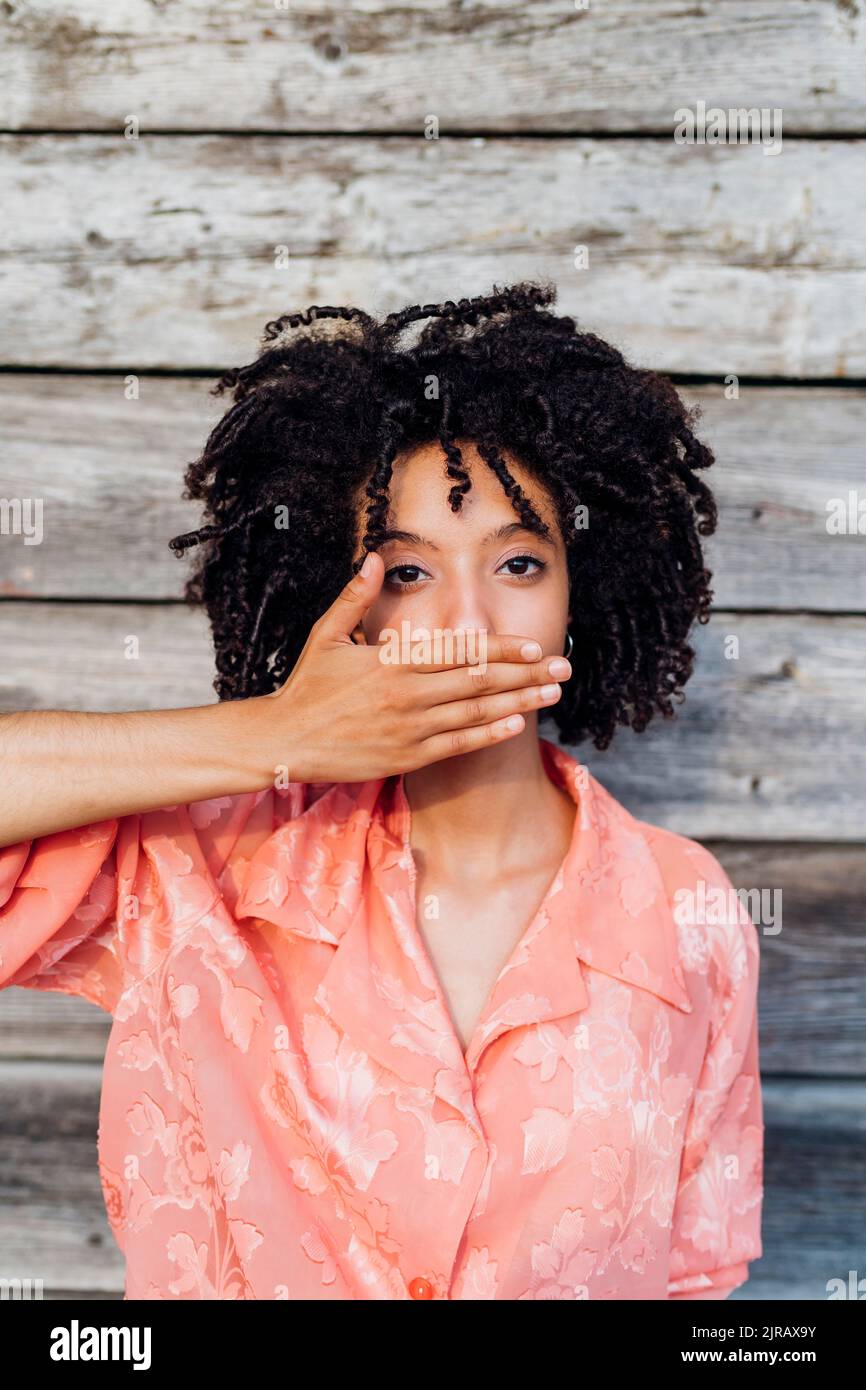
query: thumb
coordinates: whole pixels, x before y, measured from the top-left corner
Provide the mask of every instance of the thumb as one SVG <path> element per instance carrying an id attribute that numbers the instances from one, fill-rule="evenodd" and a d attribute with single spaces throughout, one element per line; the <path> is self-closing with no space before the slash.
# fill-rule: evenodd
<path id="1" fill-rule="evenodd" d="M 384 564 L 380 555 L 374 551 L 369 551 L 359 572 L 350 579 L 324 614 L 321 621 L 321 633 L 332 640 L 351 640 L 351 635 L 367 611 L 379 595 L 384 577 Z"/>

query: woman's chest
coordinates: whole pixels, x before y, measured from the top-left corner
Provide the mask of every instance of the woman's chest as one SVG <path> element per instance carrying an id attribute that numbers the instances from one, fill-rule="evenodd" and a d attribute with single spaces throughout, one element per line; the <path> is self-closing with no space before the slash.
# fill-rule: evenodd
<path id="1" fill-rule="evenodd" d="M 543 901 L 553 875 L 552 869 L 511 880 L 501 879 L 495 883 L 474 881 L 469 874 L 464 882 L 450 882 L 419 869 L 416 888 L 416 927 L 442 991 L 463 1052 L 467 1050 L 495 983 L 531 925 Z"/>

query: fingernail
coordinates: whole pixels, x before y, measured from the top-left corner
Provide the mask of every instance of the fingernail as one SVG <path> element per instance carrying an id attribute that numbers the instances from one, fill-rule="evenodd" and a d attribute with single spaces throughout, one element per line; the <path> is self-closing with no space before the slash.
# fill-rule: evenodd
<path id="1" fill-rule="evenodd" d="M 546 684 L 540 688 L 540 695 L 543 700 L 551 700 L 558 696 L 560 689 L 559 684 Z"/>
<path id="2" fill-rule="evenodd" d="M 521 647 L 521 655 L 528 660 L 536 660 L 540 658 L 542 654 L 542 650 L 540 644 L 535 641 L 531 641 L 524 643 Z"/>
<path id="3" fill-rule="evenodd" d="M 370 572 L 372 551 L 368 551 L 359 572 L 363 576 L 367 576 Z"/>
<path id="4" fill-rule="evenodd" d="M 558 678 L 570 675 L 571 668 L 566 658 L 558 657 L 550 661 L 548 669 L 550 675 Z"/>

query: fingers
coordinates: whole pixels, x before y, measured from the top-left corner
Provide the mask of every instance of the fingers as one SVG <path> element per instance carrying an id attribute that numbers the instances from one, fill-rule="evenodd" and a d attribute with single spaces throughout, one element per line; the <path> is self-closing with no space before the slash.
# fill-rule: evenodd
<path id="1" fill-rule="evenodd" d="M 411 667 L 418 673 L 438 672 L 460 668 L 467 665 L 475 666 L 504 661 L 524 663 L 542 658 L 542 649 L 538 642 L 524 635 L 494 634 L 482 629 L 469 629 L 464 632 L 456 630 L 452 633 L 448 631 L 435 638 L 428 639 L 426 647 L 419 640 L 411 642 Z M 424 656 L 429 653 L 429 660 L 416 660 L 419 655 Z"/>
<path id="2" fill-rule="evenodd" d="M 521 714 L 512 714 L 506 718 L 470 728 L 463 728 L 439 733 L 423 741 L 419 746 L 419 754 L 422 759 L 417 766 L 424 766 L 437 761 L 501 743 L 519 734 L 525 726 L 525 720 Z"/>
<path id="3" fill-rule="evenodd" d="M 561 699 L 562 691 L 561 685 L 555 682 L 546 682 L 541 686 L 536 685 L 463 700 L 458 700 L 431 710 L 428 715 L 430 735 L 502 721 L 511 715 L 525 713 L 555 704 Z"/>
<path id="4" fill-rule="evenodd" d="M 561 684 L 548 680 L 542 685 L 509 690 L 442 705 L 431 711 L 437 726 L 437 730 L 419 743 L 419 751 L 424 759 L 420 766 L 506 741 L 522 731 L 526 723 L 526 715 L 533 710 L 554 705 L 562 696 Z"/>
<path id="5" fill-rule="evenodd" d="M 344 587 L 330 606 L 318 621 L 317 629 L 320 634 L 333 640 L 351 640 L 351 636 L 366 612 L 379 595 L 385 572 L 384 562 L 377 551 L 369 551 L 361 570 Z"/>
<path id="6" fill-rule="evenodd" d="M 528 687 L 548 684 L 553 680 L 561 683 L 569 679 L 572 673 L 571 663 L 565 658 L 557 656 L 520 664 L 506 661 L 489 663 L 484 667 L 472 665 L 418 675 L 412 686 L 413 696 L 433 708 L 471 699 L 477 699 L 503 691 L 514 691 Z M 416 673 L 419 669 L 412 666 L 411 670 Z"/>

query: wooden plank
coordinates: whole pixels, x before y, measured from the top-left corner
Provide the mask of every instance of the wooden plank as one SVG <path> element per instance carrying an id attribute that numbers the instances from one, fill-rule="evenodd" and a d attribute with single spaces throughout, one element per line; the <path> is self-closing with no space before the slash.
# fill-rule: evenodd
<path id="1" fill-rule="evenodd" d="M 716 455 L 716 462 L 704 476 L 716 494 L 720 518 L 717 532 L 707 543 L 708 564 L 714 573 L 715 605 L 720 608 L 769 608 L 864 612 L 866 604 L 866 517 L 862 535 L 849 525 L 844 535 L 827 530 L 840 500 L 849 508 L 851 493 L 866 505 L 866 451 L 866 394 L 852 390 L 746 388 L 737 400 L 726 400 L 723 387 L 696 391 L 683 388 L 685 399 L 701 405 L 706 438 Z"/>
<path id="2" fill-rule="evenodd" d="M 173 707 L 210 703 L 217 699 L 212 684 L 214 665 L 205 615 L 180 605 L 84 604 L 0 603 L 0 650 L 3 654 L 3 668 L 0 672 L 0 709 L 51 708 L 113 710 Z M 136 641 L 138 656 L 126 655 L 135 650 L 129 639 Z"/>
<path id="3" fill-rule="evenodd" d="M 7 275 L 0 298 L 0 361 L 10 366 L 134 369 L 220 367 L 250 357 L 267 320 L 313 303 L 359 304 L 378 314 L 411 304 L 477 294 L 520 279 L 553 279 L 560 288 L 560 307 L 646 365 L 688 373 L 840 378 L 866 376 L 866 319 L 855 311 L 866 293 L 866 187 L 862 141 L 786 141 L 782 157 L 764 157 L 760 149 L 632 139 L 426 141 L 418 136 L 388 139 L 188 136 L 127 140 L 114 136 L 0 136 L 0 176 L 5 190 Z M 588 250 L 588 270 L 575 269 L 576 247 Z"/>
<path id="4" fill-rule="evenodd" d="M 696 838 L 862 841 L 866 814 L 866 749 L 862 736 L 863 651 L 866 640 L 866 618 L 718 613 L 694 634 L 697 666 L 677 721 L 656 721 L 641 737 L 621 729 L 607 753 L 583 745 L 574 751 L 634 814 Z M 203 614 L 175 605 L 0 603 L 0 645 L 5 661 L 0 676 L 0 710 L 52 708 L 120 710 L 197 705 L 213 701 L 209 640 Z M 139 639 L 139 658 L 129 661 L 124 654 L 127 636 Z M 731 637 L 739 640 L 739 658 L 726 659 L 725 650 Z M 555 738 L 555 726 L 545 721 L 540 730 Z"/>
<path id="5" fill-rule="evenodd" d="M 0 1277 L 42 1279 L 45 1292 L 61 1288 L 77 1294 L 78 1288 L 105 1295 L 123 1291 L 124 1261 L 107 1221 L 99 1178 L 97 1140 L 102 1067 L 92 1063 L 0 1063 Z"/>
<path id="6" fill-rule="evenodd" d="M 30 376 L 0 375 L 0 407 L 8 422 L 7 445 L 0 466 L 0 498 L 41 500 L 43 540 L 32 545 L 25 534 L 0 535 L 0 593 L 33 597 L 180 599 L 188 565 L 169 549 L 168 539 L 199 524 L 199 505 L 181 499 L 185 463 L 200 453 L 211 427 L 232 402 L 209 396 L 212 380 L 141 377 L 138 400 L 126 400 L 123 378 Z"/>
<path id="7" fill-rule="evenodd" d="M 765 1255 L 754 1266 L 762 1296 L 826 1300 L 828 1279 L 847 1279 L 849 1269 L 857 1269 L 862 1279 L 864 1188 L 863 1144 L 866 1137 L 866 1096 L 862 1081 L 767 1081 L 762 1084 L 766 1130 L 765 1151 L 765 1201 L 762 1226 Z"/>
<path id="8" fill-rule="evenodd" d="M 47 598 L 180 599 L 187 566 L 168 549 L 168 538 L 199 524 L 198 505 L 181 499 L 184 463 L 200 453 L 211 427 L 232 402 L 209 395 L 211 380 L 143 376 L 138 400 L 126 400 L 123 377 L 10 374 L 0 376 L 0 410 L 5 421 L 5 447 L 0 466 L 0 498 L 41 499 L 43 540 L 38 546 L 13 533 L 0 536 L 0 594 Z M 720 511 L 719 531 L 706 546 L 718 607 L 866 612 L 866 533 L 830 534 L 828 504 L 853 492 L 863 496 L 866 391 L 849 388 L 743 388 L 738 399 L 726 400 L 723 386 L 681 386 L 683 399 L 703 409 L 699 430 L 717 456 L 706 478 L 716 493 Z"/>
<path id="9" fill-rule="evenodd" d="M 420 130 L 428 113 L 436 113 L 443 127 L 465 130 L 670 130 L 675 109 L 702 96 L 709 105 L 783 107 L 785 129 L 816 132 L 864 130 L 863 53 L 866 33 L 862 8 L 852 3 L 825 5 L 818 0 L 727 0 L 723 9 L 686 0 L 611 0 L 581 9 L 547 0 L 534 0 L 531 10 L 512 2 L 483 7 L 375 2 L 337 8 L 323 0 L 309 0 L 301 7 L 214 6 L 205 0 L 186 0 L 183 6 L 143 6 L 132 0 L 116 0 L 108 9 L 89 0 L 43 0 L 37 11 L 14 7 L 7 18 L 0 86 L 4 127 L 119 129 L 126 113 L 136 113 L 145 129 Z"/>
<path id="10" fill-rule="evenodd" d="M 640 737 L 623 730 L 605 753 L 586 747 L 577 750 L 590 769 L 634 814 L 694 838 L 843 841 L 860 842 L 866 822 L 866 747 L 863 740 L 863 655 L 866 642 L 866 619 L 784 615 L 748 615 L 719 612 L 692 637 L 698 663 L 676 723 L 657 719 Z M 725 657 L 733 638 L 738 644 L 736 660 Z"/>
<path id="11" fill-rule="evenodd" d="M 766 889 L 770 915 L 762 922 L 760 913 L 752 912 L 759 929 L 761 952 L 759 1003 L 761 1072 L 766 1075 L 866 1077 L 866 850 L 863 845 L 831 846 L 707 841 L 708 847 L 718 858 L 738 890 Z"/>
<path id="12" fill-rule="evenodd" d="M 54 991 L 46 991 L 16 986 L 0 988 L 0 1058 L 5 1061 L 20 1060 L 95 1062 L 102 1064 L 112 1022 L 108 1014 L 88 1001 Z"/>
<path id="13" fill-rule="evenodd" d="M 717 855 L 738 890 L 765 889 L 781 930 L 773 932 L 774 922 L 759 920 L 762 950 L 759 1001 L 761 1070 L 766 1075 L 866 1077 L 866 874 L 866 854 L 862 845 L 836 846 L 708 841 L 708 848 Z M 55 993 L 15 987 L 0 991 L 0 1058 L 11 1060 L 69 1060 L 102 1062 L 112 1020 L 89 1002 Z"/>
<path id="14" fill-rule="evenodd" d="M 96 1146 L 101 1069 L 89 1064 L 0 1063 L 0 1192 L 0 1277 L 42 1277 L 48 1298 L 67 1290 L 72 1296 L 118 1296 L 123 1290 L 124 1262 L 107 1223 L 98 1178 Z M 762 1084 L 766 1131 L 762 1258 L 752 1264 L 750 1281 L 734 1296 L 739 1300 L 779 1298 L 827 1299 L 827 1280 L 861 1267 L 864 1184 L 862 1152 L 866 1128 L 866 1086 L 863 1082 L 766 1080 Z"/>

